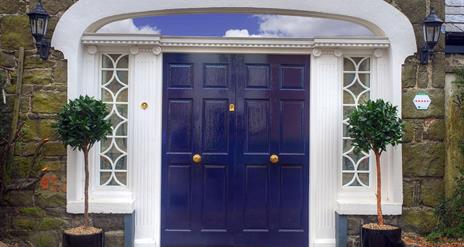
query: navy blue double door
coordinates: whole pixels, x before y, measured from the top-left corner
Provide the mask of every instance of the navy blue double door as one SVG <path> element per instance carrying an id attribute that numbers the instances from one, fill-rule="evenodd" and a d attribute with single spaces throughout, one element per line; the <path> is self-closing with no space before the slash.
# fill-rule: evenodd
<path id="1" fill-rule="evenodd" d="M 283 55 L 183 54 L 164 54 L 163 149 L 161 227 L 161 247 L 308 247 L 309 146 L 309 56 Z"/>

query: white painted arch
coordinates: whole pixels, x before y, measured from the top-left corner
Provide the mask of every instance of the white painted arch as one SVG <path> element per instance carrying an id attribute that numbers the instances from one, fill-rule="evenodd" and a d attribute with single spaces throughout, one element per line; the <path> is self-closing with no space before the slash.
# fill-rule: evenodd
<path id="1" fill-rule="evenodd" d="M 91 86 L 85 71 L 92 67 L 86 58 L 86 54 L 95 54 L 96 49 L 84 49 L 86 34 L 93 33 L 104 25 L 122 19 L 145 16 L 187 13 L 222 13 L 227 12 L 244 13 L 277 14 L 331 18 L 349 21 L 368 27 L 378 38 L 386 38 L 389 42 L 389 46 L 383 57 L 384 79 L 386 86 L 391 94 L 388 100 L 401 108 L 401 77 L 402 65 L 407 57 L 414 54 L 417 49 L 413 27 L 408 18 L 395 8 L 383 0 L 270 0 L 135 0 L 80 0 L 67 10 L 59 21 L 55 30 L 52 41 L 52 46 L 56 49 L 62 51 L 68 62 L 68 98 L 73 99 L 83 92 L 83 88 Z M 401 147 L 393 150 L 388 157 L 394 165 L 391 176 L 399 179 L 399 183 L 390 181 L 395 190 L 389 197 L 395 210 L 391 210 L 392 214 L 401 213 L 402 195 L 402 185 L 401 180 L 402 174 Z M 140 237 L 136 246 L 159 246 L 159 236 L 152 232 L 157 232 L 158 226 L 149 225 L 138 230 L 136 234 Z M 349 203 L 344 206 L 343 201 L 338 210 L 347 213 L 356 213 L 369 214 L 374 211 L 371 202 L 364 202 L 354 205 Z M 70 185 L 79 183 L 81 177 L 68 168 L 68 212 L 73 205 L 70 198 L 77 199 L 82 192 L 78 189 L 71 189 Z M 311 246 L 334 246 L 332 229 L 329 234 L 317 235 L 312 232 L 310 238 Z M 111 200 L 112 213 L 128 212 L 125 201 Z M 337 55 L 323 56 L 317 62 L 321 66 L 332 66 L 337 60 Z M 102 201 L 102 204 L 90 204 L 92 212 L 107 212 L 108 203 Z M 68 166 L 76 165 L 80 159 L 75 152 L 68 151 Z M 314 73 L 321 83 L 326 79 L 327 75 Z M 75 200 L 76 212 L 81 210 L 81 202 Z M 327 71 L 336 72 L 336 66 L 330 67 Z M 161 111 L 160 106 L 156 106 L 150 111 Z M 162 75 L 151 75 L 159 81 Z M 335 104 L 331 100 L 326 99 L 326 104 Z M 160 85 L 148 85 L 159 90 Z M 312 113 L 318 110 L 314 105 L 311 109 Z M 152 65 L 159 65 L 161 60 L 157 60 Z M 337 75 L 331 74 L 332 78 L 337 79 Z M 319 57 L 318 53 L 313 53 L 314 57 Z M 150 121 L 159 121 L 154 119 L 153 114 Z M 120 198 L 126 196 L 122 193 Z M 128 197 L 133 197 L 129 192 Z"/>
<path id="2" fill-rule="evenodd" d="M 365 26 L 378 36 L 388 37 L 391 45 L 390 54 L 393 65 L 402 65 L 406 57 L 414 54 L 417 50 L 413 26 L 404 14 L 383 0 L 289 0 L 257 0 L 253 1 L 247 0 L 173 0 L 165 1 L 143 0 L 80 0 L 68 9 L 60 19 L 55 29 L 51 45 L 56 49 L 61 51 L 68 60 L 68 96 L 72 98 L 76 97 L 80 72 L 78 64 L 82 61 L 82 51 L 81 36 L 87 32 L 94 32 L 106 24 L 123 19 L 143 16 L 188 13 L 242 12 L 268 14 L 280 14 L 332 18 L 350 21 Z M 392 70 L 392 83 L 397 85 L 400 91 L 401 79 L 401 70 Z M 399 105 L 401 98 L 392 100 Z"/>

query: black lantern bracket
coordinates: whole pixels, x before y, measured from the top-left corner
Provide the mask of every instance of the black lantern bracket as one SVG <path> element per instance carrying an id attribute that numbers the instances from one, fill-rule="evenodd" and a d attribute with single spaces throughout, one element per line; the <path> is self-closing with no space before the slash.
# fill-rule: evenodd
<path id="1" fill-rule="evenodd" d="M 39 55 L 43 60 L 47 60 L 49 56 L 51 45 L 50 39 L 46 38 L 46 37 L 50 16 L 44 8 L 41 0 L 39 0 L 35 7 L 32 11 L 28 13 L 30 24 L 30 29 L 31 33 L 34 38 L 35 45 L 37 49 Z"/>
<path id="2" fill-rule="evenodd" d="M 436 13 L 436 11 L 432 8 L 429 15 L 424 19 L 423 24 L 423 35 L 424 41 L 423 45 L 420 50 L 420 63 L 424 65 L 428 63 L 433 54 L 434 49 L 438 42 L 440 37 L 441 29 L 444 21 L 440 19 Z"/>

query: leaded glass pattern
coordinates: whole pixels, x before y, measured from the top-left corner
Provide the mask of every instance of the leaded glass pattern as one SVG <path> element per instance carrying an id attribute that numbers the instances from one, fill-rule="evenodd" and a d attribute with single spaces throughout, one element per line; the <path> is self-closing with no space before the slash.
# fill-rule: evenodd
<path id="1" fill-rule="evenodd" d="M 343 88 L 343 148 L 342 171 L 342 183 L 344 187 L 370 187 L 370 171 L 371 173 L 370 157 L 368 153 L 362 152 L 358 154 L 354 152 L 354 148 L 352 145 L 352 140 L 348 134 L 348 117 L 351 111 L 357 107 L 361 103 L 367 101 L 370 97 L 370 92 L 371 62 L 369 57 L 344 57 Z"/>
<path id="2" fill-rule="evenodd" d="M 127 154 L 128 110 L 129 56 L 124 54 L 102 54 L 101 73 L 101 98 L 106 105 L 109 113 L 106 119 L 109 119 L 112 125 L 112 134 L 107 136 L 105 140 L 101 141 L 100 148 L 100 186 L 125 186 L 127 183 Z"/>

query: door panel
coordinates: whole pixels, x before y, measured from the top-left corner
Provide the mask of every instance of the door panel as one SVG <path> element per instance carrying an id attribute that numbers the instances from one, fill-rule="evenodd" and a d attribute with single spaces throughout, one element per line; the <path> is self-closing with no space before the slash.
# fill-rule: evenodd
<path id="1" fill-rule="evenodd" d="M 308 229 L 309 153 L 308 138 L 309 98 L 309 56 L 205 54 L 164 54 L 164 102 L 163 125 L 162 224 L 161 243 L 163 247 L 219 247 L 223 246 L 246 247 L 280 247 L 284 246 L 301 247 L 308 246 Z M 191 161 L 194 154 L 201 154 L 202 160 L 199 165 Z M 272 154 L 279 155 L 279 162 L 273 165 L 269 159 Z M 234 111 L 229 110 L 230 103 L 235 105 Z"/>

